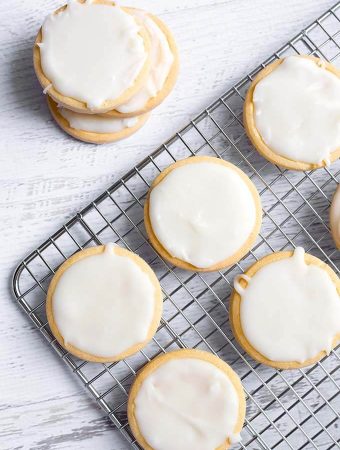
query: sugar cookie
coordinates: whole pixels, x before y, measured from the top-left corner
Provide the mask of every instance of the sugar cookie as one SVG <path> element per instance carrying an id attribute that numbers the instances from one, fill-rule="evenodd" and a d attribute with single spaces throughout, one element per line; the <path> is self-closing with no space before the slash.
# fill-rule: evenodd
<path id="1" fill-rule="evenodd" d="M 146 114 L 133 118 L 104 117 L 97 115 L 84 114 L 75 112 L 62 107 L 58 107 L 56 103 L 47 95 L 47 100 L 50 111 L 57 124 L 67 133 L 75 138 L 85 142 L 100 144 L 114 142 L 128 137 L 136 132 L 144 125 L 150 114 Z"/>
<path id="2" fill-rule="evenodd" d="M 105 113 L 104 115 L 123 117 L 129 117 L 143 114 L 150 111 L 159 105 L 167 96 L 173 88 L 177 79 L 179 67 L 179 59 L 177 47 L 171 32 L 167 27 L 159 18 L 140 9 L 126 8 L 126 10 L 136 16 L 143 24 L 145 28 L 149 33 L 151 38 L 151 43 L 150 56 L 151 64 L 148 77 L 142 88 L 125 103 L 117 106 L 115 110 Z"/>
<path id="3" fill-rule="evenodd" d="M 121 360 L 135 353 L 147 345 L 154 335 L 160 322 L 162 310 L 162 297 L 160 285 L 154 273 L 147 263 L 135 254 L 111 243 L 105 246 L 91 247 L 77 253 L 63 263 L 54 276 L 48 289 L 46 306 L 48 322 L 52 332 L 59 343 L 69 352 L 81 359 L 97 362 L 108 362 Z"/>
<path id="4" fill-rule="evenodd" d="M 250 356 L 261 363 L 280 369 L 301 368 L 315 363 L 331 351 L 340 340 L 340 280 L 329 266 L 317 258 L 309 254 L 305 254 L 302 247 L 294 250 L 270 254 L 254 264 L 244 274 L 236 278 L 230 304 L 230 321 L 235 337 L 239 343 Z"/>
<path id="5" fill-rule="evenodd" d="M 145 227 L 151 243 L 160 255 L 171 263 L 181 268 L 194 271 L 214 271 L 231 265 L 239 260 L 247 253 L 254 243 L 260 230 L 262 214 L 260 198 L 254 185 L 245 173 L 232 164 L 218 158 L 203 156 L 196 156 L 179 161 L 165 169 L 154 181 L 149 191 L 144 210 Z"/>
<path id="6" fill-rule="evenodd" d="M 207 352 L 187 349 L 175 351 L 159 356 L 145 366 L 137 375 L 136 379 L 131 388 L 128 401 L 128 418 L 131 429 L 138 443 L 145 450 L 185 450 L 189 449 L 202 450 L 221 450 L 229 448 L 230 444 L 240 441 L 240 435 L 245 417 L 245 397 L 240 379 L 230 366 L 219 358 Z"/>
<path id="7" fill-rule="evenodd" d="M 142 87 L 149 73 L 150 61 L 150 39 L 143 26 L 137 22 L 135 18 L 109 0 L 78 1 L 73 0 L 47 17 L 36 39 L 34 50 L 34 65 L 37 76 L 42 86 L 56 102 L 68 108 L 81 113 L 105 112 L 126 101 Z"/>
<path id="8" fill-rule="evenodd" d="M 330 227 L 333 239 L 335 243 L 337 248 L 340 249 L 340 188 L 338 184 L 338 186 L 333 197 L 330 210 Z"/>
<path id="9" fill-rule="evenodd" d="M 253 81 L 247 93 L 244 106 L 244 123 L 247 134 L 257 151 L 270 162 L 289 169 L 302 170 L 310 170 L 328 165 L 340 157 L 340 71 L 330 64 L 317 58 L 306 56 L 291 56 L 284 59 L 277 60 L 261 71 Z"/>

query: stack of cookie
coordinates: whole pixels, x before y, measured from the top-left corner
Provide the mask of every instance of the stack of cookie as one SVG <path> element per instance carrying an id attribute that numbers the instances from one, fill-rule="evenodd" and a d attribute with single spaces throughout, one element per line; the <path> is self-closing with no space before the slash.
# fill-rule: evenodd
<path id="1" fill-rule="evenodd" d="M 39 81 L 47 97 L 48 105 L 55 120 L 64 131 L 76 138 L 85 142 L 102 143 L 112 142 L 129 136 L 138 130 L 148 119 L 150 111 L 160 104 L 171 91 L 176 81 L 178 70 L 178 53 L 172 34 L 160 19 L 142 10 L 116 6 L 111 0 L 73 0 L 47 17 L 37 36 L 34 48 L 34 68 Z"/>

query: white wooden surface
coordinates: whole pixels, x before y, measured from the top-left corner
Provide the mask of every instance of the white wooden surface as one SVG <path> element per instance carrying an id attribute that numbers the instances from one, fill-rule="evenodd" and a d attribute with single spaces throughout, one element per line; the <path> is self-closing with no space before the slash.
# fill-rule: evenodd
<path id="1" fill-rule="evenodd" d="M 33 73 L 31 56 L 34 37 L 44 16 L 62 3 L 57 0 L 14 0 L 0 3 L 0 127 L 0 246 L 0 449 L 124 449 L 128 446 L 107 422 L 63 364 L 50 350 L 12 300 L 10 281 L 14 266 L 77 211 L 144 157 L 238 79 L 333 4 L 336 0 L 167 0 L 132 0 L 123 4 L 142 7 L 160 15 L 170 26 L 177 40 L 181 56 L 181 74 L 175 90 L 165 103 L 154 112 L 152 118 L 138 134 L 121 143 L 102 146 L 83 144 L 65 135 L 53 122 L 48 112 L 43 95 Z"/>

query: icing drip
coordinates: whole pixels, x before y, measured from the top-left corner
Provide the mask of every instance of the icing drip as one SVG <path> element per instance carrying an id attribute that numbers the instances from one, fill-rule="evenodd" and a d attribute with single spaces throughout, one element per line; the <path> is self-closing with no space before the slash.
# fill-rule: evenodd
<path id="1" fill-rule="evenodd" d="M 91 110 L 100 107 L 105 101 L 116 99 L 128 88 L 133 84 L 144 64 L 147 56 L 144 47 L 143 39 L 139 34 L 139 27 L 132 16 L 124 12 L 121 8 L 103 4 L 95 4 L 91 2 L 81 3 L 77 1 L 70 1 L 66 9 L 56 14 L 49 15 L 42 26 L 42 45 L 40 46 L 41 64 L 44 73 L 51 82 L 57 91 L 64 95 L 85 102 Z"/>
<path id="2" fill-rule="evenodd" d="M 242 439 L 240 434 L 233 434 L 229 436 L 229 440 L 231 444 L 235 444 L 241 442 Z"/>
<path id="3" fill-rule="evenodd" d="M 43 94 L 47 94 L 50 89 L 52 88 L 52 84 L 50 84 L 46 86 L 43 90 Z"/>
<path id="4" fill-rule="evenodd" d="M 213 450 L 222 445 L 227 438 L 234 442 L 238 442 L 239 435 L 233 433 L 238 420 L 239 404 L 238 394 L 226 374 L 212 364 L 203 360 L 187 358 L 173 358 L 156 369 L 143 381 L 135 400 L 135 415 L 140 430 L 145 439 L 154 450 L 185 450 L 189 449 L 202 450 Z"/>
<path id="5" fill-rule="evenodd" d="M 253 98 L 255 109 L 255 119 L 256 127 L 266 144 L 276 153 L 289 159 L 309 163 L 320 163 L 324 161 L 330 164 L 330 154 L 340 147 L 340 79 L 323 66 L 303 57 L 292 56 L 287 58 L 274 70 L 257 84 L 254 91 Z"/>
<path id="6" fill-rule="evenodd" d="M 129 257 L 117 255 L 114 244 L 107 244 L 104 252 L 81 259 L 70 266 L 60 278 L 54 292 L 52 308 L 55 322 L 66 343 L 72 344 L 80 350 L 101 357 L 108 357 L 115 356 L 146 339 L 154 316 L 155 298 L 155 289 L 148 275 Z"/>
<path id="7" fill-rule="evenodd" d="M 244 274 L 240 274 L 235 277 L 234 283 L 234 287 L 236 291 L 239 295 L 242 295 L 244 292 L 245 288 L 242 287 L 240 283 L 240 282 L 242 279 L 248 282 L 250 281 L 250 277 Z"/>
<path id="8" fill-rule="evenodd" d="M 171 52 L 166 36 L 153 20 L 143 11 L 138 10 L 132 13 L 141 20 L 151 36 L 151 50 L 150 54 L 151 62 L 151 66 L 149 75 L 145 84 L 140 91 L 135 94 L 129 101 L 115 108 L 116 110 L 123 113 L 130 113 L 136 111 L 141 110 L 151 98 L 155 97 L 163 87 L 169 74 L 174 58 Z"/>
<path id="9" fill-rule="evenodd" d="M 248 276 L 246 288 L 240 288 L 239 279 L 235 279 L 235 289 L 241 296 L 240 317 L 243 333 L 251 345 L 261 354 L 271 360 L 285 362 L 296 361 L 300 363 L 314 357 L 323 350 L 330 353 L 334 338 L 340 331 L 340 297 L 332 280 L 326 271 L 314 264 L 306 264 L 303 248 L 296 248 L 292 257 L 283 259 L 267 264 L 257 271 L 250 280 Z"/>
<path id="10" fill-rule="evenodd" d="M 206 268 L 222 261 L 239 250 L 248 238 L 256 223 L 256 208 L 254 199 L 248 186 L 236 171 L 231 168 L 212 162 L 189 163 L 174 169 L 151 191 L 149 213 L 153 231 L 164 248 L 172 255 L 197 267 Z"/>
<path id="11" fill-rule="evenodd" d="M 136 117 L 132 118 L 127 118 L 103 117 L 98 115 L 88 114 L 83 114 L 72 111 L 65 108 L 60 108 L 59 111 L 62 116 L 68 121 L 70 127 L 72 128 L 89 132 L 100 133 L 115 133 L 120 131 L 124 129 L 134 127 L 138 123 L 138 119 Z"/>

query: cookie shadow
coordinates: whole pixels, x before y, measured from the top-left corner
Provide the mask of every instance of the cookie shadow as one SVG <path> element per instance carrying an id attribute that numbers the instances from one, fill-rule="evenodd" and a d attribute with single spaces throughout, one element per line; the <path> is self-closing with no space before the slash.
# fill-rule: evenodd
<path id="1" fill-rule="evenodd" d="M 33 64 L 33 49 L 35 37 L 31 35 L 29 38 L 19 41 L 17 47 L 11 51 L 8 67 L 9 71 L 8 76 L 11 101 L 11 109 L 17 109 L 21 111 L 25 110 L 35 114 L 37 117 L 41 117 L 45 121 L 50 117 L 42 89 L 35 74 Z"/>

